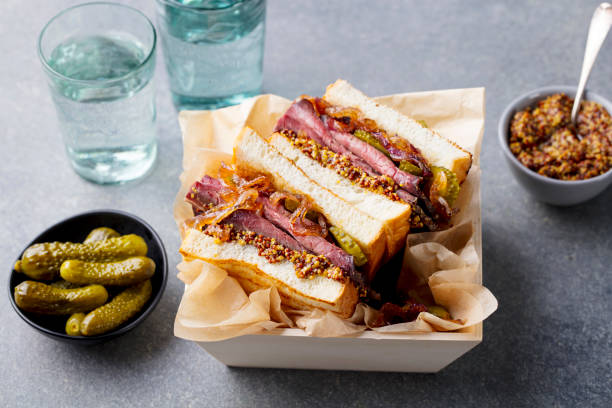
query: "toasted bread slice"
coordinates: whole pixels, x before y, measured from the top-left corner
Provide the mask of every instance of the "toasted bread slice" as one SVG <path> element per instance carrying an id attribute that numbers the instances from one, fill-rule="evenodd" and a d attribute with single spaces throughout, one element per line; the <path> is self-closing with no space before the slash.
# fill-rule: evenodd
<path id="1" fill-rule="evenodd" d="M 351 282 L 344 283 L 321 276 L 316 276 L 312 279 L 302 279 L 297 277 L 293 264 L 288 261 L 276 263 L 270 263 L 263 256 L 259 256 L 255 247 L 250 245 L 244 245 L 234 242 L 220 242 L 198 230 L 190 229 L 187 234 L 180 248 L 181 254 L 188 259 L 197 258 L 216 265 L 224 269 L 232 276 L 236 278 L 248 292 L 261 288 L 276 287 L 284 304 L 290 307 L 299 309 L 318 308 L 332 311 L 346 318 L 352 315 L 358 300 L 358 291 Z"/>
<path id="2" fill-rule="evenodd" d="M 312 202 L 316 210 L 325 216 L 330 223 L 342 229 L 358 243 L 368 259 L 368 263 L 363 267 L 369 279 L 373 278 L 386 252 L 386 233 L 385 226 L 381 221 L 366 214 L 315 182 L 290 160 L 284 156 L 275 148 L 253 130 L 247 127 L 239 135 L 234 148 L 234 161 L 237 168 L 242 172 L 263 173 L 269 176 L 277 190 L 286 191 L 305 196 Z"/>
<path id="3" fill-rule="evenodd" d="M 355 88 L 347 81 L 340 79 L 328 86 L 323 98 L 328 102 L 334 105 L 359 108 L 367 118 L 373 120 L 388 133 L 399 135 L 409 141 L 412 145 L 420 150 L 423 156 L 431 165 L 444 167 L 453 171 L 461 184 L 464 181 L 471 166 L 472 160 L 471 154 L 443 136 L 391 108 L 378 103 L 371 99 Z"/>
<path id="4" fill-rule="evenodd" d="M 336 195 L 352 205 L 362 212 L 383 223 L 386 232 L 387 258 L 391 257 L 405 246 L 405 239 L 410 227 L 410 221 L 411 205 L 400 201 L 395 201 L 384 195 L 362 188 L 334 171 L 321 165 L 296 147 L 280 133 L 274 133 L 270 138 L 269 142 L 284 156 L 290 160 L 313 180 Z"/>

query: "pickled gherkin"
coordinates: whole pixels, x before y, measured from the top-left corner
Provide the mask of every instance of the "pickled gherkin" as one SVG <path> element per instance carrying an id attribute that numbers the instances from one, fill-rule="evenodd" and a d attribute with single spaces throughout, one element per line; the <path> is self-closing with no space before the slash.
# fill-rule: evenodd
<path id="1" fill-rule="evenodd" d="M 80 288 L 68 289 L 57 288 L 40 282 L 30 281 L 24 281 L 15 287 L 14 292 L 15 301 L 19 307 L 25 311 L 39 314 L 58 315 L 64 315 L 82 312 L 88 312 L 104 304 L 108 298 L 108 294 L 105 288 L 100 285 L 91 285 Z"/>
<path id="2" fill-rule="evenodd" d="M 434 305 L 432 306 L 427 306 L 427 311 L 435 316 L 440 318 L 442 319 L 449 320 L 450 318 L 450 313 L 443 307 L 438 305 Z"/>
<path id="3" fill-rule="evenodd" d="M 128 286 L 150 278 L 155 273 L 155 263 L 150 258 L 142 256 L 128 258 L 120 261 L 108 262 L 90 262 L 78 260 L 67 260 L 61 265 L 60 272 L 62 278 L 69 282 L 76 284 L 90 284 L 95 283 L 105 285 L 109 285 Z"/>
<path id="4" fill-rule="evenodd" d="M 72 283 L 62 279 L 50 283 L 50 286 L 61 289 L 72 289 L 77 288 L 83 286 L 78 284 Z"/>
<path id="5" fill-rule="evenodd" d="M 85 336 L 92 336 L 102 334 L 118 327 L 127 321 L 139 312 L 149 299 L 152 292 L 152 286 L 149 279 L 136 285 L 129 287 L 115 297 L 108 303 L 94 310 L 87 314 L 81 323 L 80 328 L 81 334 Z"/>
<path id="6" fill-rule="evenodd" d="M 443 167 L 433 166 L 431 168 L 433 174 L 432 181 L 432 188 L 435 188 L 440 196 L 446 200 L 449 205 L 453 205 L 459 193 L 460 187 L 456 176 L 454 172 Z"/>
<path id="7" fill-rule="evenodd" d="M 118 232 L 111 228 L 105 227 L 99 227 L 91 231 L 83 242 L 84 243 L 88 243 L 92 242 L 105 240 L 109 238 L 115 238 L 121 236 Z"/>
<path id="8" fill-rule="evenodd" d="M 124 236 L 86 243 L 55 242 L 34 244 L 25 250 L 19 265 L 20 271 L 34 279 L 51 280 L 58 276 L 61 264 L 65 261 L 71 259 L 102 262 L 106 262 L 118 260 L 133 256 L 145 256 L 148 250 L 147 246 L 143 238 L 134 234 L 124 235 Z"/>
<path id="9" fill-rule="evenodd" d="M 388 152 L 380 142 L 370 133 L 361 129 L 357 129 L 353 134 L 354 136 L 367 143 L 374 147 L 386 155 L 389 156 Z"/>
<path id="10" fill-rule="evenodd" d="M 421 168 L 407 161 L 401 161 L 399 165 L 399 169 L 408 173 L 418 176 L 422 176 L 423 173 Z"/>
<path id="11" fill-rule="evenodd" d="M 80 335 L 80 327 L 81 323 L 85 316 L 85 313 L 76 313 L 71 315 L 67 321 L 65 328 L 66 334 L 73 336 L 77 336 Z"/>
<path id="12" fill-rule="evenodd" d="M 337 242 L 340 247 L 346 252 L 350 255 L 352 255 L 355 266 L 359 267 L 364 265 L 369 261 L 359 246 L 352 238 L 341 229 L 335 226 L 332 226 L 328 228 L 330 232 Z"/>

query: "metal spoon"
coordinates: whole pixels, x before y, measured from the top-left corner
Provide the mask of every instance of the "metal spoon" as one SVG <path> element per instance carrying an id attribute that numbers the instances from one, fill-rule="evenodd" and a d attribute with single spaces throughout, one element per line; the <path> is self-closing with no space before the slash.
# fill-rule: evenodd
<path id="1" fill-rule="evenodd" d="M 594 13 L 590 24 L 585 51 L 580 79 L 571 114 L 571 121 L 576 124 L 577 117 L 585 86 L 599 51 L 612 25 L 612 5 L 604 1 L 598 6 Z M 577 135 L 580 140 L 581 135 Z"/>

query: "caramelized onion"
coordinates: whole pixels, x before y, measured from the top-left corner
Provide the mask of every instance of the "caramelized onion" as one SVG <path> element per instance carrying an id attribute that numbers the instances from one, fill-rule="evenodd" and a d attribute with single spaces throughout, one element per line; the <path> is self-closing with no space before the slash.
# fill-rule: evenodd
<path id="1" fill-rule="evenodd" d="M 275 205 L 279 202 L 284 199 L 289 199 L 298 203 L 301 201 L 297 196 L 289 193 L 276 191 L 275 192 L 271 194 L 270 199 L 271 203 Z"/>
<path id="2" fill-rule="evenodd" d="M 291 225 L 291 233 L 297 236 L 316 235 L 323 237 L 327 237 L 327 224 L 325 218 L 322 214 L 317 213 L 317 223 L 305 218 L 312 207 L 312 206 L 308 199 L 300 196 L 284 192 L 275 192 L 270 196 L 270 200 L 273 205 L 277 205 L 282 200 L 290 200 L 297 203 L 298 207 L 293 212 L 290 219 Z"/>
<path id="3" fill-rule="evenodd" d="M 207 234 L 213 236 L 222 242 L 229 242 L 231 237 L 231 229 L 226 225 L 213 224 L 207 226 L 206 229 Z"/>
<path id="4" fill-rule="evenodd" d="M 302 95 L 299 99 L 304 99 L 310 102 L 319 116 L 325 114 L 326 109 L 333 106 L 323 99 L 318 97 L 313 97 L 306 95 Z"/>
<path id="5" fill-rule="evenodd" d="M 219 178 L 224 181 L 225 184 L 230 187 L 234 186 L 236 184 L 233 176 L 237 176 L 234 169 L 233 168 L 222 161 L 219 170 Z"/>
<path id="6" fill-rule="evenodd" d="M 293 234 L 302 236 L 307 235 L 317 235 L 323 237 L 327 236 L 327 228 L 322 226 L 307 219 L 306 216 L 308 212 L 312 207 L 311 203 L 306 199 L 300 199 L 298 208 L 293 213 L 290 220 Z"/>
<path id="7" fill-rule="evenodd" d="M 271 183 L 268 177 L 261 175 L 251 180 L 247 180 L 240 178 L 239 189 L 251 189 L 251 188 L 259 190 L 266 190 L 270 188 Z"/>
<path id="8" fill-rule="evenodd" d="M 260 213 L 262 205 L 258 200 L 260 192 L 269 189 L 271 182 L 266 176 L 259 176 L 249 180 L 240 177 L 232 167 L 222 163 L 219 169 L 219 177 L 224 181 L 228 188 L 220 193 L 220 197 L 223 202 L 213 207 L 209 210 L 196 216 L 194 220 L 194 226 L 199 229 L 206 225 L 213 225 L 219 223 L 236 211 L 241 210 L 248 210 Z"/>
<path id="9" fill-rule="evenodd" d="M 261 208 L 261 204 L 257 200 L 259 194 L 256 189 L 248 189 L 240 193 L 235 201 L 227 201 L 196 217 L 197 219 L 197 225 L 201 228 L 203 225 L 218 224 L 237 210 L 249 210 L 259 212 Z M 222 195 L 223 199 L 229 198 L 233 199 L 234 192 Z"/>
<path id="10" fill-rule="evenodd" d="M 321 234 L 319 234 L 323 237 L 326 237 L 328 233 L 328 229 L 327 222 L 326 218 L 320 213 L 317 213 L 317 221 L 319 225 L 321 228 Z"/>
<path id="11" fill-rule="evenodd" d="M 362 114 L 358 109 L 352 108 L 346 108 L 334 106 L 330 106 L 325 110 L 325 114 L 335 120 L 331 121 L 328 125 L 334 130 L 352 133 L 360 122 Z"/>
<path id="12" fill-rule="evenodd" d="M 277 206 L 281 200 L 290 200 L 298 205 L 290 218 L 290 232 L 296 236 L 315 235 L 326 237 L 328 232 L 325 218 L 317 212 L 315 222 L 305 218 L 312 207 L 310 201 L 304 197 L 285 192 L 271 192 L 271 182 L 269 178 L 262 175 L 249 180 L 242 177 L 231 167 L 222 162 L 219 172 L 219 176 L 224 182 L 227 188 L 218 193 L 222 202 L 206 211 L 196 215 L 189 223 L 193 228 L 202 229 L 207 226 L 215 226 L 238 210 L 246 210 L 261 213 L 264 204 L 260 198 L 263 192 L 263 197 L 269 196 L 270 203 Z"/>

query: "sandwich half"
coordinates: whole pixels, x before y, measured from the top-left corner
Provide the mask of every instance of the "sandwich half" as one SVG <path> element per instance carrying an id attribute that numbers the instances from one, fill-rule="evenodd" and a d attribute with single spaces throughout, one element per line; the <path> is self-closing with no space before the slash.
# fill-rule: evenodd
<path id="1" fill-rule="evenodd" d="M 274 287 L 278 290 L 282 303 L 290 308 L 301 309 L 317 308 L 332 311 L 346 318 L 352 314 L 359 297 L 357 287 L 350 281 L 343 281 L 329 278 L 318 274 L 312 278 L 299 278 L 296 274 L 295 264 L 288 260 L 271 263 L 259 250 L 256 246 L 239 242 L 235 240 L 223 242 L 205 232 L 190 228 L 180 248 L 181 254 L 187 259 L 200 259 L 214 264 L 226 270 L 232 277 L 236 278 L 244 289 L 248 292 L 263 288 Z"/>
<path id="2" fill-rule="evenodd" d="M 344 317 L 350 316 L 384 257 L 386 247 L 385 226 L 316 183 L 252 129 L 245 128 L 236 142 L 232 164 L 222 164 L 216 174 L 208 174 L 194 182 L 185 199 L 192 205 L 194 216 L 186 222 L 186 235 L 179 252 L 187 259 L 196 258 L 218 265 L 238 280 L 247 291 L 274 286 L 278 289 L 285 305 L 296 308 L 319 308 L 332 311 Z"/>
<path id="3" fill-rule="evenodd" d="M 459 184 L 464 181 L 471 166 L 472 160 L 471 154 L 451 141 L 423 125 L 423 123 L 410 118 L 389 107 L 380 104 L 368 97 L 345 80 L 340 79 L 328 86 L 324 95 L 323 99 L 335 106 L 351 107 L 359 109 L 366 117 L 374 121 L 389 134 L 394 134 L 404 139 L 417 149 L 430 166 L 437 166 L 445 168 L 455 173 Z"/>
<path id="4" fill-rule="evenodd" d="M 269 142 L 319 184 L 385 225 L 390 255 L 402 247 L 408 230 L 439 230 L 449 225 L 453 212 L 452 205 L 471 165 L 471 154 L 420 123 L 372 100 L 342 79 L 328 87 L 323 98 L 302 97 L 295 101 L 278 122 Z"/>

